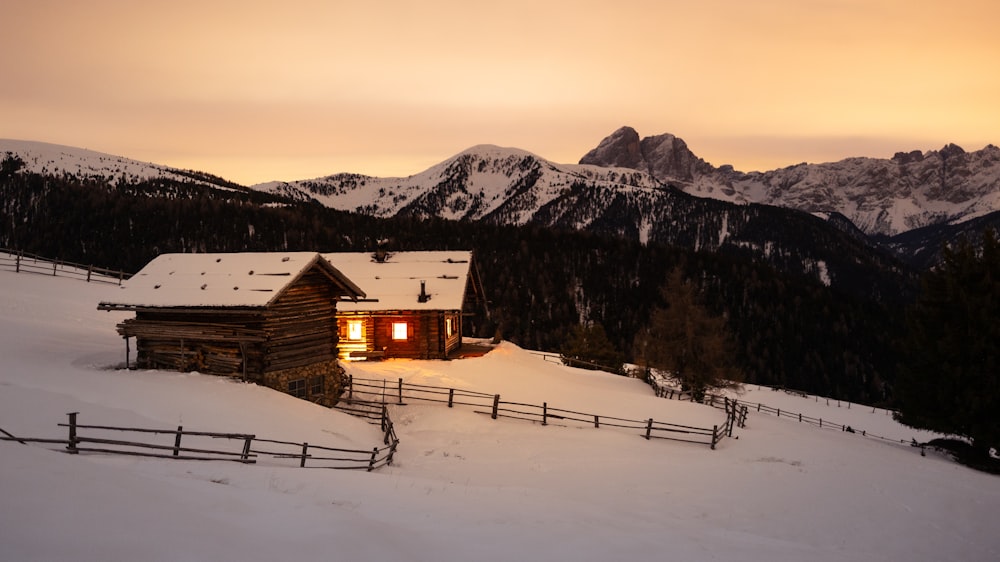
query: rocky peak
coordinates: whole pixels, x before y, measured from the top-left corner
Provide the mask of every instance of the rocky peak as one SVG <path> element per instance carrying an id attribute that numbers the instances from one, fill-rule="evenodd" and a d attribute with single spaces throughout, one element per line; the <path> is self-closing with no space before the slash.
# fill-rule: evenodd
<path id="1" fill-rule="evenodd" d="M 951 143 L 942 148 L 939 152 L 940 156 L 944 159 L 961 156 L 965 155 L 967 153 L 961 147 L 955 144 Z"/>
<path id="2" fill-rule="evenodd" d="M 909 152 L 898 152 L 892 157 L 892 161 L 903 165 L 923 160 L 924 157 L 922 152 L 918 150 L 914 150 Z"/>
<path id="3" fill-rule="evenodd" d="M 709 174 L 714 171 L 713 167 L 698 157 L 690 150 L 682 139 L 670 134 L 664 134 L 645 138 L 641 142 L 641 149 L 647 163 L 649 173 L 662 181 L 666 181 L 670 179 L 679 179 L 685 181 L 692 181 L 697 175 Z"/>
<path id="4" fill-rule="evenodd" d="M 623 126 L 601 141 L 599 145 L 581 158 L 580 163 L 608 167 L 619 167 L 642 170 L 646 169 L 645 161 L 641 149 L 640 138 L 636 130 L 627 126 Z"/>
<path id="5" fill-rule="evenodd" d="M 696 176 L 713 172 L 712 166 L 693 154 L 683 140 L 671 134 L 663 134 L 641 139 L 635 129 L 626 126 L 619 129 L 601 141 L 597 147 L 589 152 L 580 160 L 580 164 L 588 164 L 609 167 L 624 167 L 646 172 L 662 182 L 668 182 L 672 180 L 692 181 Z"/>

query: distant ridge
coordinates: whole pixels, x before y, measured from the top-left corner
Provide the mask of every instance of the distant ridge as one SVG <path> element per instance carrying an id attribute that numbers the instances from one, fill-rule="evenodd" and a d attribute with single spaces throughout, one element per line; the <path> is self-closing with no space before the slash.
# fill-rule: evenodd
<path id="1" fill-rule="evenodd" d="M 913 229 L 942 224 L 955 224 L 1000 211 L 1000 149 L 991 144 L 976 152 L 967 152 L 955 144 L 949 144 L 937 151 L 898 152 L 892 159 L 852 158 L 824 164 L 802 164 L 765 172 L 740 173 L 727 166 L 715 168 L 694 155 L 682 140 L 669 134 L 643 138 L 631 127 L 622 127 L 601 141 L 598 146 L 583 157 L 580 162 L 600 166 L 621 166 L 644 171 L 659 181 L 677 186 L 690 194 L 741 203 L 753 202 L 785 207 L 823 215 L 840 213 L 869 235 L 893 236 Z"/>

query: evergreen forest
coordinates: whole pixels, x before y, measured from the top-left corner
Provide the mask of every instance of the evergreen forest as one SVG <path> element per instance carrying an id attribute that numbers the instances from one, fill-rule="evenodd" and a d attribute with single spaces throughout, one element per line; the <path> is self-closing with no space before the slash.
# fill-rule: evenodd
<path id="1" fill-rule="evenodd" d="M 746 382 L 778 386 L 862 403 L 891 405 L 906 306 L 916 297 L 915 275 L 887 272 L 882 280 L 887 289 L 875 292 L 826 286 L 815 278 L 782 271 L 746 255 L 697 251 L 664 244 L 642 244 L 614 236 L 533 226 L 510 226 L 406 217 L 383 219 L 332 210 L 315 203 L 293 201 L 235 186 L 222 190 L 201 184 L 160 179 L 128 184 L 65 176 L 46 176 L 8 171 L 0 174 L 0 247 L 76 262 L 135 272 L 158 254 L 174 252 L 305 251 L 373 251 L 382 240 L 390 251 L 421 250 L 473 250 L 489 302 L 489 315 L 481 314 L 470 323 L 476 337 L 499 336 L 530 349 L 558 352 L 581 326 L 600 324 L 617 353 L 633 362 L 636 338 L 650 323 L 652 313 L 670 297 L 662 290 L 671 272 L 681 270 L 710 314 L 724 319 L 736 365 Z"/>

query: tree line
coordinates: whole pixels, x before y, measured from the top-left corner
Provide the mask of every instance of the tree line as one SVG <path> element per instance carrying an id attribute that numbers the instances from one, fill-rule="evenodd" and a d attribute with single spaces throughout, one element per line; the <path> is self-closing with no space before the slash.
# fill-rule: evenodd
<path id="1" fill-rule="evenodd" d="M 696 251 L 664 244 L 643 244 L 613 236 L 532 226 L 521 227 L 409 217 L 381 219 L 329 209 L 315 203 L 292 202 L 277 196 L 255 192 L 218 190 L 202 185 L 162 179 L 124 185 L 22 173 L 5 174 L 0 183 L 4 220 L 0 230 L 0 245 L 61 259 L 136 271 L 161 252 L 307 251 L 372 251 L 380 240 L 390 239 L 390 250 L 473 249 L 485 284 L 491 314 L 472 321 L 477 336 L 499 335 L 532 350 L 559 351 L 579 327 L 600 324 L 614 350 L 628 361 L 637 361 L 637 337 L 646 330 L 658 309 L 667 309 L 672 298 L 661 291 L 674 271 L 678 271 L 709 315 L 724 318 L 734 362 L 748 382 L 783 386 L 857 402 L 889 404 L 899 356 L 892 343 L 902 332 L 904 317 L 900 297 L 913 294 L 914 287 L 903 285 L 898 274 L 885 277 L 897 285 L 890 299 L 822 285 L 817 279 L 786 273 L 738 254 Z"/>

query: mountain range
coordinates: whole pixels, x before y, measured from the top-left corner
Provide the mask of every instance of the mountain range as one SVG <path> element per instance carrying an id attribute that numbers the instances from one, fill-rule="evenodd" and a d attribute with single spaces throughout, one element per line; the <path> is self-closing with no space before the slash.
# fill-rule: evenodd
<path id="1" fill-rule="evenodd" d="M 435 215 L 453 219 L 524 223 L 542 218 L 547 213 L 538 214 L 578 184 L 598 187 L 609 193 L 642 193 L 671 185 L 688 194 L 740 204 L 759 203 L 824 215 L 839 213 L 868 235 L 892 236 L 918 228 L 940 224 L 956 224 L 1000 210 L 1000 149 L 992 145 L 971 153 L 951 143 L 938 151 L 898 153 L 890 159 L 856 157 L 830 163 L 797 165 L 765 172 L 738 172 L 730 166 L 715 167 L 695 155 L 682 139 L 670 134 L 641 138 L 632 127 L 622 127 L 601 141 L 575 165 L 557 164 L 522 150 L 485 145 L 473 147 L 421 173 L 404 178 L 381 178 L 352 174 L 336 174 L 316 179 L 262 184 L 253 187 L 317 200 L 331 207 L 381 216 L 404 214 Z"/>
<path id="2" fill-rule="evenodd" d="M 668 133 L 642 138 L 632 127 L 622 127 L 601 141 L 576 164 L 557 164 L 524 150 L 487 145 L 474 146 L 422 172 L 406 177 L 376 177 L 344 172 L 313 179 L 240 186 L 207 173 L 182 170 L 81 149 L 35 142 L 0 140 L 0 154 L 16 154 L 30 172 L 46 174 L 66 174 L 114 184 L 165 178 L 219 189 L 264 191 L 288 200 L 319 203 L 327 207 L 378 217 L 405 216 L 518 225 L 531 224 L 626 237 L 644 243 L 669 243 L 712 252 L 726 247 L 759 254 L 771 261 L 785 253 L 801 262 L 801 270 L 829 283 L 828 262 L 837 261 L 837 245 L 817 249 L 813 239 L 831 236 L 823 230 L 832 227 L 868 247 L 892 254 L 921 268 L 932 264 L 941 245 L 962 234 L 1000 225 L 1000 149 L 992 145 L 971 153 L 951 143 L 937 151 L 899 152 L 890 159 L 856 157 L 830 163 L 796 165 L 765 172 L 740 172 L 729 166 L 715 167 L 694 154 L 682 139 Z"/>

